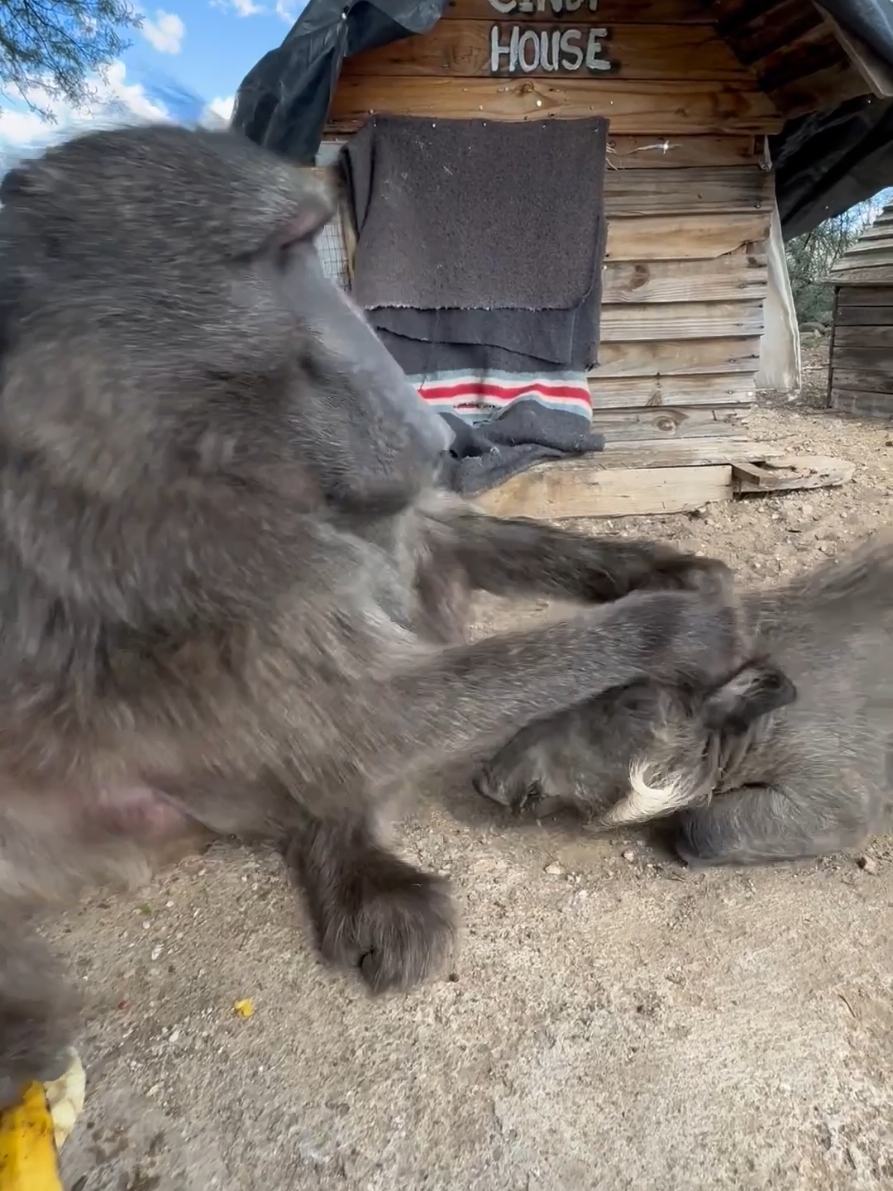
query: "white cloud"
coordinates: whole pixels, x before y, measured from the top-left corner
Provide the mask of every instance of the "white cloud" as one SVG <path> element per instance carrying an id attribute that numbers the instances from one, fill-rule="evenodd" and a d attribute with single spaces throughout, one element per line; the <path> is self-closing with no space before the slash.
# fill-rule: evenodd
<path id="1" fill-rule="evenodd" d="M 235 96 L 232 95 L 224 98 L 216 98 L 207 105 L 202 116 L 201 123 L 211 127 L 223 124 L 228 126 L 231 120 L 234 108 Z"/>
<path id="2" fill-rule="evenodd" d="M 75 109 L 39 84 L 35 84 L 24 93 L 9 95 L 11 105 L 0 110 L 0 156 L 29 149 L 40 150 L 51 143 L 92 125 L 169 119 L 170 115 L 164 106 L 149 98 L 141 84 L 127 82 L 125 65 L 120 62 L 113 62 L 102 77 L 97 76 L 90 80 L 92 95 L 82 107 Z M 55 117 L 55 123 L 48 123 L 26 106 L 28 101 Z"/>
<path id="3" fill-rule="evenodd" d="M 240 17 L 248 17 L 262 14 L 266 12 L 266 8 L 262 5 L 255 4 L 253 0 L 211 0 L 212 7 L 231 12 Z"/>
<path id="4" fill-rule="evenodd" d="M 143 18 L 141 31 L 146 39 L 158 52 L 175 55 L 180 53 L 186 32 L 184 23 L 179 16 L 160 9 L 156 11 L 154 21 L 147 16 Z"/>

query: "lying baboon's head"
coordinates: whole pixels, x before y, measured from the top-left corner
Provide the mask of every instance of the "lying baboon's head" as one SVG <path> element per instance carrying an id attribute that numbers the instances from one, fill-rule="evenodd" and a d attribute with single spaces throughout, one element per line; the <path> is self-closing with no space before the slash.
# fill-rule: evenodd
<path id="1" fill-rule="evenodd" d="M 741 738 L 762 717 L 796 699 L 796 690 L 788 678 L 771 662 L 751 662 L 723 684 L 706 692 L 694 692 L 643 681 L 618 689 L 522 729 L 473 779 L 477 792 L 509 808 L 530 810 L 539 817 L 572 806 L 595 825 L 609 827 L 644 822 L 711 798 L 722 757 L 736 738 Z"/>

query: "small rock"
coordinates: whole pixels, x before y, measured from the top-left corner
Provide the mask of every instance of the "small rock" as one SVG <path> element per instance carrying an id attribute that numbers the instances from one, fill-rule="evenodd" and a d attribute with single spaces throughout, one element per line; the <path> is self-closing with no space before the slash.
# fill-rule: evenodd
<path id="1" fill-rule="evenodd" d="M 870 857 L 866 856 L 863 856 L 858 859 L 858 866 L 865 872 L 869 874 L 875 874 L 878 869 L 877 861 Z"/>
<path id="2" fill-rule="evenodd" d="M 623 860 L 629 862 L 633 862 L 636 858 L 636 854 L 634 850 L 630 849 L 624 851 L 621 855 Z"/>
<path id="3" fill-rule="evenodd" d="M 558 862 L 552 862 L 546 866 L 544 870 L 548 875 L 559 876 L 564 875 L 565 871 L 563 867 Z"/>

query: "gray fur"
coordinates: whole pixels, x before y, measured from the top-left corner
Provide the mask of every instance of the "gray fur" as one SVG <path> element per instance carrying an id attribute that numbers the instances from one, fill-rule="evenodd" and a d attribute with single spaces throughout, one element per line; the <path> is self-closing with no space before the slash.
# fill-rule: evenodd
<path id="1" fill-rule="evenodd" d="M 20 904 L 73 898 L 86 883 L 144 876 L 148 856 L 188 827 L 278 841 L 306 900 L 318 943 L 327 959 L 357 968 L 371 990 L 406 987 L 436 968 L 452 940 L 453 910 L 445 883 L 405 865 L 382 846 L 378 825 L 392 784 L 506 741 L 518 723 L 644 675 L 717 682 L 745 658 L 746 639 L 724 567 L 656 545 L 587 539 L 535 524 L 490 519 L 433 492 L 445 442 L 443 421 L 426 408 L 355 308 L 323 276 L 311 241 L 334 208 L 323 183 L 232 134 L 145 127 L 84 135 L 9 173 L 0 189 L 0 908 L 8 924 Z M 563 594 L 589 604 L 644 590 L 557 624 L 467 645 L 462 640 L 468 593 L 478 586 L 492 591 Z M 0 985 L 0 1071 L 45 1077 L 54 1065 L 46 1056 L 69 1038 L 57 1004 L 9 986 Z"/>
<path id="2" fill-rule="evenodd" d="M 742 602 L 755 653 L 762 658 L 717 687 L 688 690 L 647 681 L 602 695 L 525 727 L 474 778 L 479 792 L 510 807 L 533 806 L 540 815 L 563 805 L 575 805 L 595 826 L 608 827 L 670 815 L 679 854 L 692 864 L 751 863 L 813 856 L 860 845 L 868 834 L 889 831 L 893 818 L 893 532 L 874 536 L 845 559 L 831 562 L 775 590 L 746 594 Z"/>

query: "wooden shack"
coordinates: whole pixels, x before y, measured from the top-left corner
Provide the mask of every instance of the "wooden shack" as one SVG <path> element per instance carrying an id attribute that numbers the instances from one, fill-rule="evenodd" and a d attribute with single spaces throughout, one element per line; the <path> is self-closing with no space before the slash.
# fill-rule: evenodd
<path id="1" fill-rule="evenodd" d="M 857 94 L 893 95 L 893 82 L 868 48 L 810 0 L 452 0 L 433 30 L 345 60 L 329 111 L 322 153 L 359 129 L 370 114 L 516 121 L 604 116 L 610 119 L 605 200 L 608 225 L 602 295 L 599 364 L 589 375 L 594 427 L 605 435 L 608 448 L 648 462 L 678 448 L 678 460 L 722 465 L 746 435 L 745 421 L 759 387 L 799 383 L 799 340 L 781 238 L 767 138 L 793 116 L 833 106 Z M 653 500 L 630 512 L 687 506 L 684 500 Z"/>
<path id="2" fill-rule="evenodd" d="M 889 204 L 863 233 L 858 240 L 833 266 L 829 280 L 834 286 L 834 311 L 829 366 L 829 406 L 842 412 L 877 417 L 893 417 L 893 204 Z"/>

